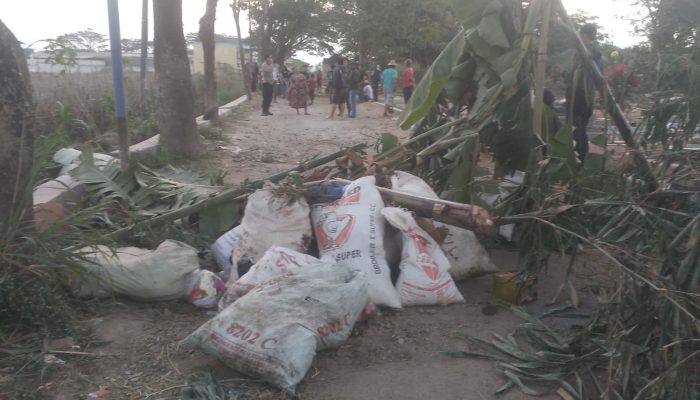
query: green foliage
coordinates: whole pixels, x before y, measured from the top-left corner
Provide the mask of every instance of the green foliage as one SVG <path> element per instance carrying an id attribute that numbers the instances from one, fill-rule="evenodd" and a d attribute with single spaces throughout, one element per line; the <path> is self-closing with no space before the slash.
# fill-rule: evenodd
<path id="1" fill-rule="evenodd" d="M 47 40 L 48 43 L 44 50 L 48 53 L 48 57 L 46 59 L 46 63 L 53 65 L 60 65 L 67 68 L 75 66 L 77 64 L 76 60 L 77 54 L 76 50 L 71 42 L 65 37 L 60 36 L 55 39 L 51 39 Z"/>
<path id="2" fill-rule="evenodd" d="M 247 11 L 251 27 L 252 36 L 261 58 L 271 53 L 275 62 L 281 63 L 298 51 L 308 51 L 314 53 L 333 52 L 332 44 L 334 40 L 330 14 L 326 9 L 326 2 L 318 0 L 240 0 L 241 9 Z"/>
<path id="3" fill-rule="evenodd" d="M 458 28 L 448 0 L 440 0 L 429 2 L 417 0 L 386 0 L 382 1 L 364 0 L 359 1 L 349 0 L 333 0 L 331 9 L 335 27 L 338 31 L 343 52 L 347 54 L 357 54 L 366 65 L 371 61 L 384 65 L 393 58 L 399 62 L 409 57 L 420 66 L 428 66 L 455 34 Z"/>

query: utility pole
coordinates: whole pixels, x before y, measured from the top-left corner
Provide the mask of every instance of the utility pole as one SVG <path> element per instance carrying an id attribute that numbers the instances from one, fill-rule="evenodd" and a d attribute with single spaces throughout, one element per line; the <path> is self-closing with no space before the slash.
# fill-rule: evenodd
<path id="1" fill-rule="evenodd" d="M 119 145 L 119 151 L 120 163 L 122 171 L 128 169 L 129 163 L 129 144 L 126 115 L 126 103 L 123 76 L 123 71 L 120 30 L 118 4 L 118 0 L 107 0 L 108 7 L 111 59 L 113 84 L 115 115 L 116 114 L 117 129 Z"/>

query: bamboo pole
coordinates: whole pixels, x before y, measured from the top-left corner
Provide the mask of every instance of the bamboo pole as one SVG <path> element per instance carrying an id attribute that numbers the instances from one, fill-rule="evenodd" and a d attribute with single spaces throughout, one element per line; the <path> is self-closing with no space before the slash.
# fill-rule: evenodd
<path id="1" fill-rule="evenodd" d="M 550 26 L 551 8 L 552 0 L 546 0 L 542 18 L 537 54 L 537 63 L 535 73 L 535 80 L 534 84 L 535 94 L 534 105 L 533 128 L 533 133 L 540 138 L 542 143 L 542 117 L 544 104 L 543 99 L 544 83 L 546 64 L 546 60 L 548 40 Z"/>
<path id="2" fill-rule="evenodd" d="M 362 143 L 338 151 L 326 156 L 315 159 L 291 169 L 276 174 L 260 180 L 244 185 L 227 189 L 214 196 L 189 206 L 150 218 L 142 223 L 123 228 L 113 232 L 104 237 L 108 240 L 115 241 L 120 239 L 131 232 L 135 227 L 139 226 L 147 229 L 151 229 L 163 224 L 178 220 L 206 209 L 212 207 L 231 201 L 253 190 L 258 189 L 267 181 L 275 183 L 280 181 L 292 173 L 297 172 L 303 172 L 325 164 L 332 161 L 342 156 L 350 149 L 358 151 L 366 147 L 366 144 Z"/>

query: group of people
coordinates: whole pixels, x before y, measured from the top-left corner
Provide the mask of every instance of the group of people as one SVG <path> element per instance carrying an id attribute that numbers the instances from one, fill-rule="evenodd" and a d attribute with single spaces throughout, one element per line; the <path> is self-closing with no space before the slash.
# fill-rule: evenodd
<path id="1" fill-rule="evenodd" d="M 405 104 L 409 101 L 416 83 L 411 59 L 406 60 L 400 79 L 395 60 L 391 60 L 383 70 L 378 63 L 372 71 L 364 71 L 356 60 L 348 64 L 348 59 L 340 58 L 337 68 L 334 64 L 329 72 L 327 90 L 331 104 L 331 112 L 328 118 L 333 120 L 336 114 L 343 119 L 347 106 L 347 117 L 356 118 L 358 102 L 369 101 L 378 101 L 380 90 L 383 94 L 385 117 L 393 114 L 395 89 L 400 81 Z M 246 67 L 251 89 L 255 93 L 260 83 L 262 90 L 262 116 L 271 116 L 270 106 L 278 97 L 287 98 L 291 107 L 296 109 L 298 115 L 302 108 L 305 115 L 309 115 L 308 108 L 314 101 L 316 89 L 321 89 L 323 85 L 322 72 L 309 73 L 304 67 L 293 67 L 291 71 L 284 65 L 280 66 L 274 64 L 271 56 L 267 56 L 261 65 L 254 63 Z"/>
<path id="2" fill-rule="evenodd" d="M 257 89 L 257 83 L 260 82 L 262 89 L 262 116 L 271 116 L 270 107 L 272 103 L 278 96 L 284 98 L 288 99 L 291 107 L 296 109 L 298 115 L 301 109 L 303 109 L 305 115 L 309 115 L 307 107 L 313 104 L 316 88 L 322 86 L 322 76 L 319 70 L 316 74 L 309 73 L 304 67 L 296 66 L 290 71 L 285 64 L 281 67 L 274 64 L 271 56 L 267 56 L 263 64 L 259 67 L 256 62 L 251 69 L 251 89 L 254 93 Z"/>
<path id="3" fill-rule="evenodd" d="M 339 117 L 344 118 L 345 106 L 347 105 L 348 117 L 353 118 L 357 117 L 357 101 L 378 101 L 380 85 L 384 95 L 384 117 L 388 116 L 393 113 L 394 101 L 394 88 L 399 79 L 395 61 L 391 60 L 382 71 L 378 63 L 372 72 L 366 72 L 361 69 L 358 61 L 351 62 L 349 68 L 347 59 L 341 58 L 337 68 L 333 67 L 329 77 L 329 88 L 328 93 L 331 100 L 331 111 L 328 118 L 333 120 L 337 109 Z M 403 90 L 404 101 L 407 103 L 411 96 L 415 85 L 414 71 L 412 65 L 412 60 L 408 59 L 402 72 L 401 82 Z"/>

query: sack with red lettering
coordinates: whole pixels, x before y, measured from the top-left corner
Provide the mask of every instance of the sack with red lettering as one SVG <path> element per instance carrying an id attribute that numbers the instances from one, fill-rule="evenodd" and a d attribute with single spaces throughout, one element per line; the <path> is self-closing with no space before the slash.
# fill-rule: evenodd
<path id="1" fill-rule="evenodd" d="M 238 279 L 236 266 L 239 259 L 244 256 L 250 257 L 254 262 L 258 261 L 271 246 L 282 246 L 300 252 L 306 252 L 312 236 L 312 232 L 309 217 L 309 207 L 306 200 L 298 195 L 293 191 L 287 191 L 285 187 L 267 183 L 264 188 L 255 192 L 248 197 L 244 215 L 237 232 L 239 236 L 231 256 L 231 268 L 229 281 L 234 281 Z"/>
<path id="2" fill-rule="evenodd" d="M 375 185 L 375 179 L 372 175 L 358 179 L 346 186 L 341 198 L 333 202 L 313 205 L 311 211 L 312 222 L 322 261 L 346 263 L 356 269 L 365 272 L 369 281 L 369 298 L 372 303 L 400 309 L 401 304 L 398 294 L 392 284 L 384 248 L 384 219 L 381 214 L 384 204 L 380 194 Z"/>
<path id="3" fill-rule="evenodd" d="M 298 270 L 311 264 L 316 264 L 320 261 L 315 257 L 278 246 L 274 246 L 267 250 L 261 259 L 251 267 L 247 273 L 234 282 L 229 282 L 225 293 L 219 301 L 218 306 L 220 311 L 237 300 L 244 295 L 255 288 L 260 284 L 271 279 L 284 275 L 292 275 L 297 274 Z"/>
<path id="4" fill-rule="evenodd" d="M 447 236 L 440 246 L 451 263 L 450 274 L 457 281 L 497 272 L 498 268 L 492 262 L 489 255 L 472 231 L 458 227 L 437 222 L 433 223 L 438 228 L 443 227 L 447 229 Z M 417 176 L 401 171 L 395 171 L 390 178 L 393 190 L 428 198 L 438 199 L 439 197 L 427 183 Z"/>
<path id="5" fill-rule="evenodd" d="M 394 207 L 386 207 L 381 211 L 388 223 L 401 231 L 403 240 L 402 253 L 402 260 L 400 266 L 400 274 L 396 283 L 403 306 L 434 305 L 445 305 L 465 301 L 449 273 L 450 265 L 449 261 L 439 246 L 429 234 L 419 227 L 410 212 Z"/>
<path id="6" fill-rule="evenodd" d="M 321 263 L 304 267 L 296 275 L 279 277 L 262 284 L 222 311 L 182 341 L 182 346 L 197 347 L 232 368 L 244 374 L 261 379 L 279 388 L 293 391 L 306 374 L 317 351 L 341 346 L 347 339 L 368 298 L 368 283 L 364 274 L 342 264 L 334 265 Z"/>

